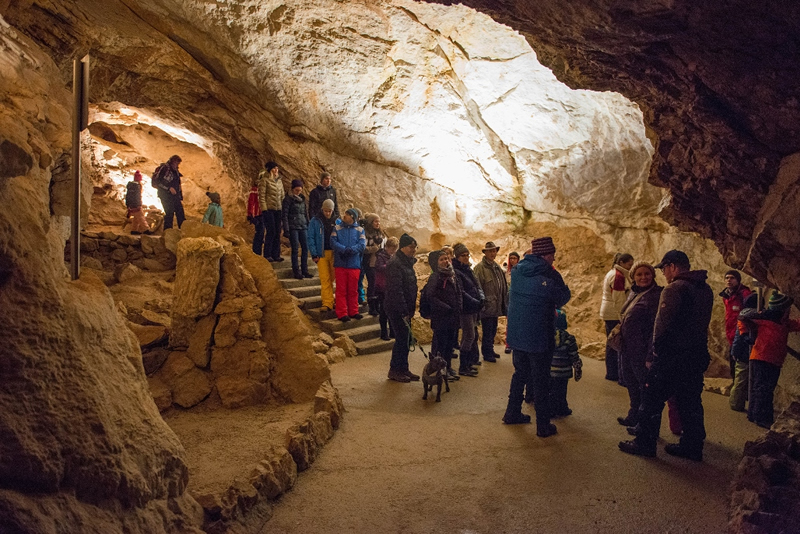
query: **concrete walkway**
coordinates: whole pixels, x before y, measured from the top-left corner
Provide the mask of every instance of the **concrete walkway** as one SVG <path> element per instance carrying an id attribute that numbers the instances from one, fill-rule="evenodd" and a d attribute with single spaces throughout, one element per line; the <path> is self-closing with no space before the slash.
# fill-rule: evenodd
<path id="1" fill-rule="evenodd" d="M 510 356 L 504 355 L 497 364 L 484 363 L 477 378 L 463 377 L 439 403 L 421 400 L 421 383 L 400 384 L 386 380 L 389 353 L 349 359 L 333 367 L 333 378 L 348 411 L 341 428 L 309 470 L 301 474 L 294 489 L 280 499 L 262 533 L 420 533 L 424 532 L 463 533 L 603 532 L 626 533 L 722 533 L 726 528 L 729 485 L 745 442 L 764 433 L 728 407 L 728 398 L 706 392 L 703 397 L 708 437 L 703 464 L 675 458 L 663 452 L 663 443 L 677 441 L 664 426 L 657 460 L 632 457 L 617 450 L 617 441 L 629 438 L 615 418 L 626 413 L 627 394 L 623 387 L 603 379 L 604 363 L 585 359 L 583 380 L 570 382 L 568 399 L 575 414 L 557 421 L 558 435 L 546 439 L 536 438 L 534 425 L 505 426 L 501 422 L 513 367 Z M 411 369 L 419 374 L 425 361 L 418 351 L 411 356 Z"/>

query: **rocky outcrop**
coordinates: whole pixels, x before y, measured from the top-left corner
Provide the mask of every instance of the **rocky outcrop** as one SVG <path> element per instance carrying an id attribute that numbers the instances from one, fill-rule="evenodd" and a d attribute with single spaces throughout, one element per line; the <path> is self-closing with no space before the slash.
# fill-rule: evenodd
<path id="1" fill-rule="evenodd" d="M 0 91 L 4 96 L 0 111 L 0 313 L 4 336 L 0 352 L 0 498 L 0 532 L 52 532 L 78 525 L 87 532 L 199 532 L 203 512 L 185 491 L 188 475 L 182 445 L 160 417 L 148 390 L 137 339 L 126 326 L 104 284 L 87 271 L 78 281 L 69 281 L 63 262 L 65 230 L 61 201 L 69 198 L 61 188 L 64 155 L 69 146 L 69 96 L 54 63 L 26 38 L 0 20 Z"/>
<path id="2" fill-rule="evenodd" d="M 745 445 L 744 455 L 734 479 L 731 500 L 731 518 L 728 531 L 732 533 L 764 534 L 776 532 L 796 532 L 800 527 L 800 403 L 794 401 L 778 418 L 766 436 Z"/>

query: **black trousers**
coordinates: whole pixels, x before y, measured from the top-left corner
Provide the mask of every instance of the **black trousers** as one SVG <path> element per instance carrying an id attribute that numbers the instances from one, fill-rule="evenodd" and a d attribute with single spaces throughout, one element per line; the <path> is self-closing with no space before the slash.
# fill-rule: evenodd
<path id="1" fill-rule="evenodd" d="M 567 391 L 570 378 L 559 378 L 551 377 L 549 397 L 549 405 L 551 415 L 563 415 L 567 413 L 569 409 L 567 398 Z"/>
<path id="2" fill-rule="evenodd" d="M 402 316 L 390 314 L 388 317 L 389 323 L 395 336 L 395 341 L 392 350 L 390 365 L 390 370 L 395 371 L 405 372 L 409 370 L 408 358 L 409 352 L 409 336 L 410 330 L 409 325 Z"/>
<path id="3" fill-rule="evenodd" d="M 647 374 L 647 370 L 645 357 L 637 358 L 630 357 L 626 358 L 620 357 L 620 365 L 621 377 L 628 391 L 630 402 L 630 407 L 627 416 L 628 420 L 636 421 L 642 397 L 642 390 L 644 386 Z"/>
<path id="4" fill-rule="evenodd" d="M 777 366 L 767 362 L 759 360 L 750 360 L 750 376 L 752 387 L 748 410 L 748 419 L 753 422 L 762 426 L 771 426 L 774 421 L 773 397 L 775 388 L 779 379 L 781 368 Z"/>
<path id="5" fill-rule="evenodd" d="M 616 381 L 619 380 L 619 360 L 617 351 L 606 345 L 605 355 L 606 373 L 605 379 Z M 606 336 L 610 333 L 613 328 L 621 322 L 617 320 L 610 321 L 604 320 Z"/>
<path id="6" fill-rule="evenodd" d="M 481 319 L 482 333 L 481 348 L 481 352 L 484 358 L 488 356 L 495 356 L 496 354 L 494 348 L 494 340 L 497 332 L 498 324 L 498 317 L 486 317 Z"/>
<path id="7" fill-rule="evenodd" d="M 457 328 L 438 328 L 433 330 L 433 335 L 431 347 L 431 356 L 438 354 L 447 362 L 447 367 L 451 369 L 451 361 L 453 357 L 454 343 L 453 341 L 457 334 Z"/>
<path id="8" fill-rule="evenodd" d="M 515 349 L 512 354 L 512 358 L 515 370 L 511 380 L 507 410 L 506 414 L 513 414 L 520 413 L 526 385 L 532 388 L 533 398 L 537 425 L 545 425 L 549 423 L 551 417 L 549 407 L 550 373 L 550 368 L 552 357 L 552 352 L 541 353 L 521 351 Z"/>
<path id="9" fill-rule="evenodd" d="M 676 401 L 678 411 L 683 427 L 680 444 L 687 449 L 701 452 L 706 436 L 704 425 L 704 413 L 701 396 L 703 389 L 703 371 L 695 371 L 684 369 L 660 369 L 657 361 L 648 372 L 642 394 L 642 400 L 638 415 L 638 423 L 642 431 L 637 437 L 644 445 L 655 447 L 658 436 L 662 413 L 667 400 L 674 396 Z"/>
<path id="10" fill-rule="evenodd" d="M 255 229 L 253 241 L 253 252 L 257 255 L 261 256 L 264 252 L 265 228 L 263 217 L 259 216 L 260 217 L 254 217 L 253 221 L 254 223 Z"/>
<path id="11" fill-rule="evenodd" d="M 169 192 L 159 189 L 157 193 L 165 213 L 163 226 L 164 230 L 168 229 L 173 227 L 173 219 L 177 218 L 177 223 L 179 229 L 185 220 L 185 216 L 183 206 L 179 195 L 174 195 Z"/>
<path id="12" fill-rule="evenodd" d="M 264 258 L 271 258 L 276 261 L 281 257 L 280 242 L 280 238 L 282 223 L 280 210 L 267 210 L 262 213 L 265 229 L 264 254 Z"/>

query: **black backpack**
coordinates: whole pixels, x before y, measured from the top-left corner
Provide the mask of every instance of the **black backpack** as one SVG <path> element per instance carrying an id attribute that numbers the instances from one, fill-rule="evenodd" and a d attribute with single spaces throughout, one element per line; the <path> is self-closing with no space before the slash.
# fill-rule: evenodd
<path id="1" fill-rule="evenodd" d="M 156 169 L 153 173 L 151 179 L 151 187 L 158 189 L 163 177 L 164 172 L 167 170 L 168 166 L 166 163 L 161 163 Z"/>
<path id="2" fill-rule="evenodd" d="M 127 208 L 132 209 L 141 207 L 141 183 L 134 181 L 132 181 L 127 184 L 127 189 L 125 199 L 125 204 Z"/>

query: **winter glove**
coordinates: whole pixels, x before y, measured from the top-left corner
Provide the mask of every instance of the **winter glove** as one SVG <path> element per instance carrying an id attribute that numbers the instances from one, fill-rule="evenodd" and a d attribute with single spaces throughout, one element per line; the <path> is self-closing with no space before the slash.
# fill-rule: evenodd
<path id="1" fill-rule="evenodd" d="M 583 361 L 579 360 L 574 363 L 573 362 L 574 374 L 574 378 L 576 382 L 580 380 L 582 377 L 582 362 Z"/>
<path id="2" fill-rule="evenodd" d="M 254 217 L 248 215 L 247 218 L 248 223 L 251 224 L 255 224 Z"/>
<path id="3" fill-rule="evenodd" d="M 382 236 L 378 235 L 373 240 L 376 245 L 380 245 L 381 244 L 383 240 Z"/>

